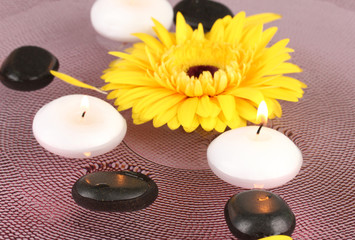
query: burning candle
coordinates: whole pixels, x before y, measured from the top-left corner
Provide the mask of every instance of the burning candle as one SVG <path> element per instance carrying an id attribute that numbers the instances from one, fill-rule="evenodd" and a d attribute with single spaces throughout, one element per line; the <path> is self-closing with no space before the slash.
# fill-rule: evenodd
<path id="1" fill-rule="evenodd" d="M 167 30 L 171 27 L 173 20 L 173 10 L 171 4 L 166 0 L 97 0 L 92 7 L 91 12 L 91 21 L 95 30 L 101 35 L 112 40 L 121 41 L 135 41 L 139 39 L 131 35 L 133 33 L 146 33 L 151 35 L 154 34 L 152 29 L 153 23 L 152 18 L 158 20 Z"/>
<path id="2" fill-rule="evenodd" d="M 219 178 L 233 185 L 245 188 L 272 188 L 283 185 L 295 177 L 300 170 L 303 160 L 301 152 L 293 142 L 283 134 L 270 128 L 265 127 L 249 126 L 228 131 L 222 134 L 212 141 L 208 148 L 207 153 L 208 162 L 211 169 Z M 260 104 L 258 111 L 259 118 L 265 126 L 268 114 L 265 101 L 264 104 Z"/>
<path id="3" fill-rule="evenodd" d="M 98 98 L 84 95 L 68 95 L 57 99 L 43 106 L 36 114 L 33 121 L 33 134 L 40 145 L 49 151 L 58 155 L 71 158 L 81 158 L 92 157 L 103 154 L 113 149 L 121 142 L 125 135 L 127 127 L 125 119 L 121 116 L 117 110 L 108 103 Z"/>

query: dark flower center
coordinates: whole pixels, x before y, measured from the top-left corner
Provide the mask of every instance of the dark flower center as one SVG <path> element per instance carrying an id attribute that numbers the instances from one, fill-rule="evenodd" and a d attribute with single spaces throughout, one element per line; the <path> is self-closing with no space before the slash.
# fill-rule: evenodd
<path id="1" fill-rule="evenodd" d="M 197 78 L 205 71 L 209 71 L 211 74 L 213 76 L 215 72 L 219 70 L 217 67 L 209 65 L 200 65 L 196 66 L 193 66 L 188 69 L 187 74 L 189 77 L 193 77 L 193 76 Z"/>

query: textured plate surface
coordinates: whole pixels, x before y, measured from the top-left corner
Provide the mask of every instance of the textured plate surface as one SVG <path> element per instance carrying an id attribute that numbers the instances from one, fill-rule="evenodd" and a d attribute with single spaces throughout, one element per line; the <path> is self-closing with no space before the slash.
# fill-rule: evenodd
<path id="1" fill-rule="evenodd" d="M 180 130 L 172 132 L 166 128 L 154 129 L 150 123 L 137 126 L 131 124 L 129 111 L 123 113 L 128 122 L 127 138 L 115 150 L 104 155 L 89 159 L 70 159 L 59 157 L 44 150 L 36 141 L 32 134 L 32 121 L 35 114 L 43 105 L 59 97 L 70 94 L 88 94 L 105 99 L 98 93 L 77 88 L 55 79 L 49 86 L 34 92 L 21 92 L 12 90 L 0 85 L 0 206 L 0 239 L 197 239 L 234 239 L 224 220 L 223 210 L 226 201 L 233 195 L 244 190 L 230 185 L 217 178 L 208 168 L 206 160 L 206 151 L 208 144 L 215 136 L 201 132 L 187 134 Z M 309 86 L 303 99 L 298 103 L 282 102 L 284 116 L 271 122 L 270 126 L 288 135 L 303 152 L 304 163 L 298 176 L 286 185 L 270 190 L 281 197 L 289 204 L 296 216 L 297 225 L 293 235 L 293 239 L 351 239 L 353 235 L 355 210 L 354 206 L 355 148 L 354 107 L 355 85 L 354 49 L 355 27 L 355 2 L 344 0 L 276 0 L 262 1 L 222 0 L 235 13 L 244 9 L 248 15 L 264 12 L 282 13 L 283 19 L 274 23 L 280 28 L 274 40 L 289 37 L 291 41 L 289 46 L 295 49 L 292 61 L 302 67 L 304 72 L 296 76 Z M 99 38 L 91 25 L 89 15 L 93 0 L 87 1 L 60 0 L 56 1 L 34 0 L 29 1 L 7 0 L 0 2 L 0 64 L 13 49 L 23 45 L 36 45 L 47 49 L 59 59 L 62 71 L 93 85 L 102 86 L 101 73 L 114 58 L 107 54 L 107 49 L 122 50 L 130 45 L 122 43 L 113 43 Z M 149 175 L 159 186 L 159 196 L 153 204 L 144 210 L 130 213 L 119 213 L 93 212 L 77 206 L 71 196 L 71 188 L 77 179 L 87 173 L 99 170 L 114 171 L 127 169 L 142 172 Z M 178 0 L 171 0 L 173 6 Z"/>

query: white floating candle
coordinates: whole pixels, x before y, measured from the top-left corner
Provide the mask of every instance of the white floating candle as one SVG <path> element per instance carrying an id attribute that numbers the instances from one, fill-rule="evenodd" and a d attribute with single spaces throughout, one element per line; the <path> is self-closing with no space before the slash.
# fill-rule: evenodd
<path id="1" fill-rule="evenodd" d="M 112 40 L 121 41 L 136 41 L 139 39 L 131 35 L 133 33 L 143 33 L 154 34 L 152 28 L 153 24 L 152 17 L 157 20 L 167 29 L 171 27 L 173 20 L 173 8 L 167 0 L 97 0 L 92 7 L 91 12 L 91 21 L 95 30 L 101 35 Z"/>
<path id="2" fill-rule="evenodd" d="M 113 149 L 121 142 L 125 135 L 127 127 L 125 120 L 113 106 L 106 102 L 98 98 L 84 95 L 68 95 L 57 99 L 43 106 L 36 114 L 33 121 L 33 134 L 40 145 L 49 151 L 58 155 L 71 158 L 79 158 L 92 157 L 103 154 Z"/>
<path id="3" fill-rule="evenodd" d="M 249 126 L 228 131 L 222 134 L 212 141 L 208 148 L 207 153 L 208 162 L 211 169 L 219 178 L 233 185 L 245 188 L 274 188 L 282 185 L 294 178 L 300 170 L 303 160 L 301 152 L 293 142 L 283 134 L 275 130 L 269 128 L 263 127 L 258 135 L 257 132 L 260 127 L 254 126 Z"/>

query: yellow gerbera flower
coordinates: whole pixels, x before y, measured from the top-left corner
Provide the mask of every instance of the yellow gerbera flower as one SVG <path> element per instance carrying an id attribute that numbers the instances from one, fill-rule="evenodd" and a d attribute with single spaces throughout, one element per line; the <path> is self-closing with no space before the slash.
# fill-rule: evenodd
<path id="1" fill-rule="evenodd" d="M 176 24 L 176 33 L 170 32 L 154 19 L 154 30 L 158 38 L 143 33 L 133 34 L 143 42 L 136 43 L 124 52 L 111 52 L 109 53 L 120 58 L 112 62 L 102 77 L 107 83 L 102 89 L 110 92 L 107 99 L 114 99 L 119 111 L 132 108 L 132 117 L 135 124 L 141 124 L 152 120 L 155 127 L 159 127 L 167 124 L 169 128 L 174 130 L 182 126 L 187 133 L 193 131 L 200 125 L 206 131 L 216 130 L 222 133 L 227 127 L 234 128 L 245 126 L 247 121 L 256 123 L 257 106 L 264 99 L 269 107 L 269 118 L 280 117 L 282 113 L 281 107 L 277 99 L 296 102 L 302 97 L 305 84 L 291 77 L 283 76 L 283 74 L 302 72 L 298 66 L 288 62 L 292 49 L 286 47 L 290 39 L 284 39 L 269 47 L 267 45 L 277 31 L 277 27 L 272 27 L 264 31 L 263 24 L 280 18 L 278 14 L 266 13 L 246 17 L 244 12 L 240 12 L 235 17 L 227 16 L 215 22 L 210 32 L 205 34 L 201 23 L 195 31 L 187 24 L 181 13 L 177 13 Z"/>

